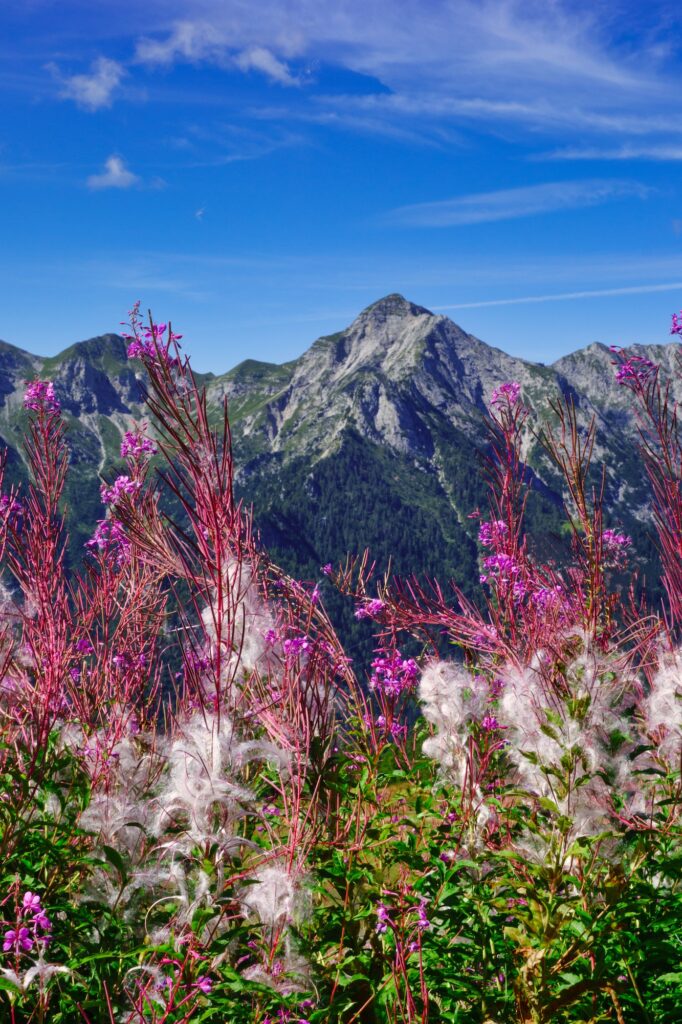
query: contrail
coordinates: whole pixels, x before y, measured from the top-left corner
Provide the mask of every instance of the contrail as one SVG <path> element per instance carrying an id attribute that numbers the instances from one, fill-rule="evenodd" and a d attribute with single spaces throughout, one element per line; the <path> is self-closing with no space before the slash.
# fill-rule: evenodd
<path id="1" fill-rule="evenodd" d="M 604 297 L 682 290 L 682 281 L 662 284 L 643 285 L 608 289 L 577 291 L 570 292 L 492 300 L 438 306 L 434 306 L 434 310 L 452 310 L 525 304 L 599 297 Z"/>

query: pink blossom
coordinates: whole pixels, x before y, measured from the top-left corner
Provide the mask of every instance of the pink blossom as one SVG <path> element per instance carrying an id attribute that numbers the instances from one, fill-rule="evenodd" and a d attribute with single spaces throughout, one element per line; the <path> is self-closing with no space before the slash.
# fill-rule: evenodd
<path id="1" fill-rule="evenodd" d="M 496 406 L 515 405 L 519 400 L 521 387 L 519 383 L 511 380 L 500 385 L 493 390 L 491 398 L 491 405 Z"/>
<path id="2" fill-rule="evenodd" d="M 426 913 L 426 908 L 428 904 L 428 900 L 426 898 L 422 897 L 419 902 L 419 906 L 415 909 L 418 915 L 418 920 L 417 927 L 421 930 L 425 930 L 431 927 L 429 920 Z"/>
<path id="3" fill-rule="evenodd" d="M 502 553 L 487 557 L 483 562 L 483 567 L 488 571 L 480 575 L 480 582 L 484 583 L 492 581 L 505 584 L 513 582 L 513 578 L 519 575 L 521 571 L 521 567 L 513 557 Z"/>
<path id="4" fill-rule="evenodd" d="M 19 952 L 29 952 L 33 948 L 34 942 L 30 935 L 28 928 L 21 926 L 18 930 L 14 929 L 10 929 L 4 934 L 3 949 L 6 952 L 15 949 Z"/>
<path id="5" fill-rule="evenodd" d="M 613 361 L 616 366 L 616 382 L 625 386 L 631 386 L 637 382 L 646 383 L 651 376 L 655 374 L 658 368 L 652 361 L 641 356 L 635 355 L 624 356 L 621 349 L 616 346 L 611 346 L 611 350 L 617 354 L 618 359 Z"/>
<path id="6" fill-rule="evenodd" d="M 121 523 L 117 520 L 110 518 L 98 521 L 95 531 L 91 540 L 87 542 L 85 546 L 91 548 L 96 548 L 100 551 L 106 553 L 115 552 L 117 562 L 120 566 L 126 561 L 130 553 L 131 545 L 124 531 Z"/>
<path id="7" fill-rule="evenodd" d="M 33 411 L 59 412 L 61 408 L 59 401 L 56 397 L 53 383 L 44 381 L 37 380 L 27 383 L 23 404 L 25 409 Z"/>
<path id="8" fill-rule="evenodd" d="M 613 529 L 608 529 L 603 531 L 602 538 L 603 548 L 606 564 L 617 568 L 621 568 L 626 564 L 628 549 L 631 545 L 632 541 L 630 537 Z"/>
<path id="9" fill-rule="evenodd" d="M 41 902 L 40 897 L 29 890 L 24 894 L 22 902 L 22 908 L 29 913 L 36 913 L 41 911 Z"/>
<path id="10" fill-rule="evenodd" d="M 500 728 L 499 724 L 495 716 L 486 714 L 481 722 L 481 726 L 484 731 L 492 731 Z"/>
<path id="11" fill-rule="evenodd" d="M 396 698 L 405 692 L 412 690 L 415 686 L 419 669 L 414 659 L 403 659 L 399 651 L 385 651 L 386 656 L 375 658 L 372 663 L 372 675 L 370 679 L 370 689 L 379 691 L 391 697 Z"/>
<path id="12" fill-rule="evenodd" d="M 108 505 L 113 505 L 117 503 L 123 495 L 127 495 L 131 496 L 137 493 L 141 486 L 140 481 L 131 480 L 129 476 L 120 474 L 111 486 L 102 483 L 100 490 L 102 501 Z"/>
<path id="13" fill-rule="evenodd" d="M 140 431 L 129 431 L 123 434 L 120 451 L 123 458 L 131 458 L 135 460 L 156 454 L 158 449 L 156 444 L 152 439 L 147 437 Z"/>
<path id="14" fill-rule="evenodd" d="M 23 507 L 20 501 L 5 494 L 0 494 L 0 515 L 7 516 L 19 515 L 23 510 Z"/>
<path id="15" fill-rule="evenodd" d="M 377 904 L 376 911 L 377 920 L 376 931 L 379 934 L 385 933 L 389 925 L 392 925 L 388 908 L 381 902 Z"/>
<path id="16" fill-rule="evenodd" d="M 501 520 L 497 520 L 491 522 L 485 521 L 480 524 L 478 538 L 480 543 L 486 547 L 497 547 L 501 542 L 505 540 L 509 532 L 507 524 Z"/>
<path id="17" fill-rule="evenodd" d="M 354 614 L 356 619 L 374 618 L 382 612 L 385 606 L 383 601 L 379 599 L 373 599 L 366 602 L 356 610 Z"/>
<path id="18" fill-rule="evenodd" d="M 301 653 L 306 652 L 310 647 L 310 643 L 306 636 L 299 636 L 284 640 L 283 644 L 283 648 L 285 656 L 295 658 Z"/>

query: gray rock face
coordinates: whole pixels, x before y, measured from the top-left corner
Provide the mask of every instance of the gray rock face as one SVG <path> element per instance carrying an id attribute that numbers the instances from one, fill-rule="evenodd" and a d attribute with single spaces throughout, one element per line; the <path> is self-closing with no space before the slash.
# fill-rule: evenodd
<path id="1" fill-rule="evenodd" d="M 434 428 L 456 427 L 473 438 L 480 436 L 481 417 L 495 387 L 506 380 L 519 381 L 525 401 L 539 416 L 551 415 L 549 402 L 560 394 L 573 397 L 585 425 L 594 416 L 603 436 L 599 439 L 604 452 L 609 452 L 608 434 L 616 425 L 633 440 L 636 432 L 630 394 L 615 381 L 612 352 L 598 343 L 557 361 L 549 367 L 514 358 L 468 334 L 448 319 L 393 294 L 366 308 L 344 332 L 318 339 L 297 361 L 284 367 L 258 363 L 257 374 L 247 372 L 247 364 L 216 380 L 209 388 L 209 395 L 226 394 L 232 403 L 236 441 L 247 438 L 262 451 L 279 452 L 286 458 L 305 454 L 312 460 L 331 454 L 348 426 L 370 440 L 404 454 L 430 458 L 438 448 L 433 438 Z M 672 372 L 675 352 L 681 346 L 674 344 L 636 348 L 637 353 L 662 364 L 664 372 Z"/>
<path id="2" fill-rule="evenodd" d="M 224 398 L 228 399 L 238 475 L 255 504 L 290 524 L 292 493 L 330 502 L 318 481 L 339 458 L 349 437 L 356 438 L 355 458 L 394 459 L 379 486 L 389 490 L 418 470 L 421 509 L 428 517 L 438 510 L 444 524 L 449 517 L 471 533 L 466 517 L 471 510 L 469 479 L 479 472 L 479 452 L 484 439 L 483 414 L 494 388 L 508 379 L 521 383 L 523 398 L 537 418 L 552 417 L 550 402 L 561 393 L 574 399 L 584 427 L 594 418 L 598 429 L 597 456 L 607 467 L 607 500 L 611 517 L 618 522 L 647 515 L 647 489 L 639 466 L 632 461 L 637 432 L 631 394 L 615 382 L 612 352 L 597 343 L 546 366 L 516 359 L 466 333 L 453 322 L 393 293 L 365 309 L 346 330 L 316 340 L 301 357 L 283 366 L 250 360 L 219 376 L 205 375 L 209 405 L 218 417 Z M 44 359 L 0 342 L 0 435 L 15 453 L 23 425 L 22 398 L 25 380 L 37 377 L 53 379 L 67 417 L 73 462 L 80 468 L 79 491 L 90 489 L 90 504 L 96 507 L 99 475 L 109 475 L 117 469 L 121 432 L 143 415 L 144 380 L 139 363 L 127 361 L 124 340 L 111 334 L 76 344 L 55 358 Z M 539 482 L 560 501 L 550 464 L 529 431 L 525 454 Z M 672 376 L 679 343 L 635 348 L 636 353 L 661 364 L 664 375 Z M 413 490 L 408 482 L 400 500 L 410 502 Z M 302 518 L 290 529 L 311 530 Z M 675 397 L 682 398 L 679 382 Z"/>

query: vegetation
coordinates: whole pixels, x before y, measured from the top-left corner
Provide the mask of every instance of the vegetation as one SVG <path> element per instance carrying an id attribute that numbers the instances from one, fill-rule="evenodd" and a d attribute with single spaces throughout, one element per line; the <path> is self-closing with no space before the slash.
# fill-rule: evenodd
<path id="1" fill-rule="evenodd" d="M 319 567 L 326 590 L 284 573 L 254 540 L 250 517 L 235 497 L 228 409 L 218 425 L 170 327 L 143 323 L 135 307 L 128 353 L 146 366 L 153 437 L 141 428 L 125 433 L 120 451 L 128 470 L 101 488 L 105 509 L 77 576 L 67 571 L 63 500 L 68 478 L 66 424 L 51 383 L 35 380 L 26 387 L 28 488 L 6 487 L 0 499 L 0 551 L 4 572 L 0 650 L 0 1016 L 9 1022 L 331 1024 L 509 1024 L 674 1022 L 682 996 L 682 789 L 682 455 L 676 410 L 654 364 L 619 353 L 616 372 L 641 412 L 641 457 L 650 479 L 662 569 L 661 600 L 647 602 L 627 581 L 633 540 L 603 520 L 603 486 L 591 467 L 594 430 L 580 430 L 571 404 L 556 403 L 552 425 L 532 425 L 517 383 L 502 383 L 491 397 L 487 515 L 476 510 L 479 547 L 469 547 L 451 598 L 434 582 L 373 576 L 367 557 Z M 570 494 L 563 543 L 552 550 L 528 534 L 540 516 L 522 453 L 533 430 Z M 374 636 L 371 669 L 362 678 L 324 608 L 330 584 L 353 610 L 353 619 Z M 403 505 L 380 508 L 367 469 L 347 495 L 380 523 L 390 544 L 410 528 Z M 314 479 L 312 497 L 320 525 L 335 479 Z M 447 485 L 474 496 L 472 480 L 457 480 L 457 454 L 443 460 Z M 315 540 L 337 547 L 345 541 L 343 518 L 331 521 Z M 453 552 L 432 550 L 428 566 L 455 568 Z M 418 473 L 402 485 L 420 501 Z"/>

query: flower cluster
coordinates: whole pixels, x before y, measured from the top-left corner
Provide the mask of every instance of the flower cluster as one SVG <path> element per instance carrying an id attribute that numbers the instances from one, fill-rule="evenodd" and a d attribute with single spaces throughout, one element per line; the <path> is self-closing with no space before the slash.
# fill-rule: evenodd
<path id="1" fill-rule="evenodd" d="M 375 929 L 377 934 L 382 934 L 386 932 L 389 926 L 392 926 L 393 922 L 391 921 L 389 909 L 381 902 L 377 904 L 376 909 L 377 924 Z"/>
<path id="2" fill-rule="evenodd" d="M 130 458 L 134 460 L 138 460 L 156 454 L 158 449 L 156 443 L 150 438 L 144 435 L 141 430 L 125 432 L 122 438 L 120 452 L 122 458 Z"/>
<path id="3" fill-rule="evenodd" d="M 356 619 L 361 620 L 361 619 L 374 618 L 382 612 L 385 606 L 383 601 L 379 599 L 372 599 L 367 601 L 362 605 L 357 608 L 354 614 Z"/>
<path id="4" fill-rule="evenodd" d="M 627 552 L 632 543 L 632 539 L 628 536 L 613 529 L 608 529 L 603 531 L 602 538 L 603 550 L 605 558 L 606 564 L 612 567 L 623 567 L 627 559 Z"/>
<path id="5" fill-rule="evenodd" d="M 513 406 L 519 401 L 521 388 L 520 383 L 511 380 L 500 385 L 493 390 L 491 398 L 491 405 L 496 406 Z"/>
<path id="6" fill-rule="evenodd" d="M 534 605 L 543 611 L 555 611 L 563 609 L 566 605 L 566 596 L 563 587 L 559 584 L 552 586 L 541 586 L 533 591 L 531 598 Z"/>
<path id="7" fill-rule="evenodd" d="M 617 346 L 610 346 L 611 350 L 619 357 L 613 364 L 617 366 L 616 373 L 616 382 L 622 385 L 630 386 L 636 383 L 646 383 L 658 370 L 657 365 L 647 358 L 633 354 L 626 357 L 622 355 L 622 350 Z"/>
<path id="8" fill-rule="evenodd" d="M 6 494 L 0 494 L 0 517 L 11 517 L 21 514 L 23 510 L 23 506 L 19 500 Z"/>
<path id="9" fill-rule="evenodd" d="M 480 575 L 480 582 L 484 583 L 493 581 L 499 584 L 504 584 L 515 583 L 521 572 L 521 567 L 517 561 L 511 556 L 501 553 L 484 558 L 483 566 L 486 572 Z"/>
<path id="10" fill-rule="evenodd" d="M 286 657 L 293 659 L 306 652 L 310 649 L 310 642 L 306 636 L 301 635 L 285 639 L 282 644 L 283 651 Z M 270 629 L 269 633 L 274 632 Z"/>
<path id="11" fill-rule="evenodd" d="M 104 553 L 115 553 L 117 562 L 120 566 L 126 561 L 130 553 L 130 542 L 124 531 L 122 524 L 118 520 L 111 518 L 99 520 L 92 538 L 86 542 L 86 547 L 95 548 Z"/>
<path id="12" fill-rule="evenodd" d="M 480 524 L 478 538 L 482 546 L 498 548 L 508 537 L 509 532 L 507 524 L 501 520 L 495 520 L 493 521 L 485 521 Z"/>
<path id="13" fill-rule="evenodd" d="M 12 951 L 18 956 L 32 951 L 35 945 L 44 946 L 50 941 L 51 923 L 41 905 L 40 897 L 29 890 L 24 893 L 18 922 L 11 928 L 6 931 L 3 938 L 3 951 L 8 952 Z"/>
<path id="14" fill-rule="evenodd" d="M 397 649 L 382 651 L 382 656 L 375 658 L 372 662 L 372 675 L 370 681 L 370 689 L 384 694 L 390 697 L 397 698 L 402 694 L 411 691 L 415 687 L 419 669 L 414 659 L 404 659 Z"/>
<path id="15" fill-rule="evenodd" d="M 182 335 L 173 333 L 166 324 L 156 324 L 152 323 L 148 326 L 142 327 L 132 318 L 134 334 L 127 334 L 123 336 L 129 341 L 127 352 L 129 358 L 148 359 L 154 360 L 160 355 L 167 358 L 171 344 L 180 340 Z M 168 330 L 168 338 L 164 342 L 164 336 Z"/>
<path id="16" fill-rule="evenodd" d="M 672 319 L 670 333 L 673 334 L 682 335 L 682 310 L 679 314 L 675 313 L 672 314 Z"/>
<path id="17" fill-rule="evenodd" d="M 102 483 L 100 490 L 102 502 L 107 505 L 114 505 L 119 502 L 123 495 L 133 496 L 138 492 L 141 486 L 140 481 L 131 480 L 129 476 L 120 474 L 111 486 Z"/>
<path id="18" fill-rule="evenodd" d="M 42 411 L 49 412 L 58 413 L 61 408 L 60 403 L 55 394 L 53 382 L 36 380 L 31 382 L 27 383 L 23 403 L 25 409 L 38 412 Z"/>

